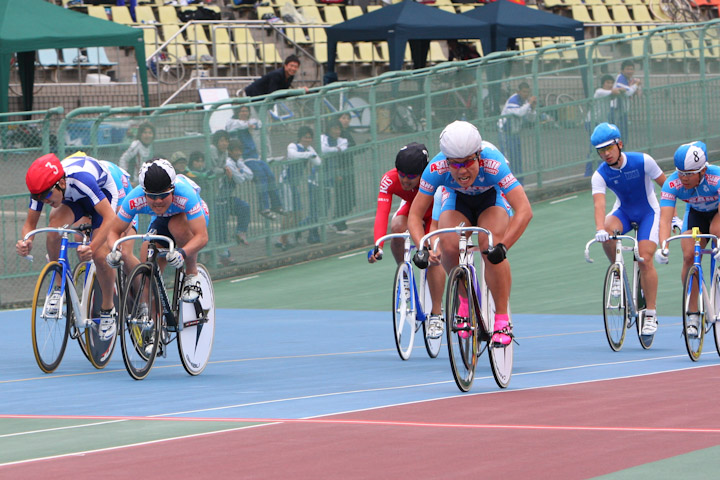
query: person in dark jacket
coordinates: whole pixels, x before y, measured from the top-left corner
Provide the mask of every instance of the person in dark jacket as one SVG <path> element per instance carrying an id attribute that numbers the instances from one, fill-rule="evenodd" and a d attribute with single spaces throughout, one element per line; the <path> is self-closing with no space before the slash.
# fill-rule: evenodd
<path id="1" fill-rule="evenodd" d="M 268 94 L 278 90 L 287 89 L 291 88 L 292 81 L 300 66 L 300 59 L 295 55 L 290 55 L 285 59 L 283 67 L 270 72 L 256 80 L 245 88 L 245 92 L 246 96 L 258 96 Z M 308 88 L 303 87 L 307 93 Z"/>

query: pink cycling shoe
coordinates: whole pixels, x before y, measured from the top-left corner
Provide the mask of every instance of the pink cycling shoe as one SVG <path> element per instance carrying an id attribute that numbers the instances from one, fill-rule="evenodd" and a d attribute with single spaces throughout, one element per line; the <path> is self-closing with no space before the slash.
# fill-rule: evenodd
<path id="1" fill-rule="evenodd" d="M 492 343 L 500 344 L 504 346 L 509 345 L 512 341 L 512 327 L 509 322 L 509 318 L 507 314 L 496 314 L 495 317 L 494 328 L 494 332 L 491 339 Z"/>

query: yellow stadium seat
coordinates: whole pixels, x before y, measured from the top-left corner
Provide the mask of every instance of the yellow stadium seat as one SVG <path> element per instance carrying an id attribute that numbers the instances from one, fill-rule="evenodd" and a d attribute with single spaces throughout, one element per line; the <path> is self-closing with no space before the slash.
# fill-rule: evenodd
<path id="1" fill-rule="evenodd" d="M 345 21 L 343 17 L 339 6 L 335 5 L 328 5 L 324 7 L 325 22 L 328 24 L 334 25 Z"/>
<path id="2" fill-rule="evenodd" d="M 109 20 L 108 16 L 103 6 L 89 5 L 87 8 L 88 15 L 92 17 L 101 19 L 105 20 Z"/>
<path id="3" fill-rule="evenodd" d="M 439 41 L 431 41 L 429 51 L 429 62 L 434 63 L 440 63 L 448 61 L 448 58 Z"/>
<path id="4" fill-rule="evenodd" d="M 578 21 L 585 23 L 592 23 L 593 21 L 585 5 L 572 5 L 571 10 L 572 18 Z"/>
<path id="5" fill-rule="evenodd" d="M 613 20 L 618 23 L 629 23 L 634 22 L 626 6 L 624 5 L 615 4 L 611 6 Z"/>
<path id="6" fill-rule="evenodd" d="M 363 15 L 362 8 L 361 6 L 357 5 L 348 5 L 346 6 L 345 7 L 345 13 L 347 17 L 348 20 Z"/>
<path id="7" fill-rule="evenodd" d="M 613 23 L 613 20 L 610 15 L 605 5 L 600 4 L 598 5 L 592 5 L 591 8 L 593 20 L 600 23 Z"/>
<path id="8" fill-rule="evenodd" d="M 111 6 L 111 10 L 112 18 L 113 22 L 122 24 L 127 25 L 132 25 L 136 22 L 133 21 L 127 6 Z"/>
<path id="9" fill-rule="evenodd" d="M 143 6 L 137 6 L 135 9 L 136 19 L 137 23 L 146 23 L 150 24 L 157 23 L 157 19 L 156 19 L 152 9 L 150 6 L 145 5 Z"/>

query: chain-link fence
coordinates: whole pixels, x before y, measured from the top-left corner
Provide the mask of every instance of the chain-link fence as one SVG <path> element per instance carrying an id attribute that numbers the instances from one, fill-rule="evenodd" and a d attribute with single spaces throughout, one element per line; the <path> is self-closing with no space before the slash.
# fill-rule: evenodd
<path id="1" fill-rule="evenodd" d="M 185 157 L 192 176 L 200 185 L 211 212 L 210 241 L 202 259 L 218 277 L 311 258 L 339 245 L 359 245 L 370 242 L 379 178 L 393 166 L 397 149 L 411 141 L 424 142 L 433 154 L 437 152 L 439 132 L 452 120 L 465 119 L 477 125 L 484 138 L 502 148 L 533 199 L 587 186 L 586 168 L 598 159 L 588 143 L 589 132 L 597 122 L 611 120 L 621 126 L 626 149 L 648 152 L 660 161 L 668 159 L 679 144 L 698 139 L 705 141 L 714 153 L 719 139 L 720 101 L 715 93 L 720 79 L 720 23 L 716 21 L 696 25 L 669 27 L 602 38 L 583 44 L 552 45 L 530 52 L 507 52 L 465 62 L 447 63 L 416 71 L 393 72 L 361 81 L 330 84 L 306 94 L 302 91 L 285 91 L 258 98 L 234 98 L 207 105 L 185 104 L 152 109 L 96 107 L 80 108 L 64 114 L 61 109 L 25 114 L 32 120 L 18 120 L 17 114 L 0 116 L 0 210 L 3 221 L 0 267 L 0 306 L 28 301 L 39 265 L 30 265 L 13 253 L 26 215 L 27 195 L 23 179 L 30 161 L 47 151 L 56 151 L 61 158 L 79 149 L 94 157 L 115 162 L 126 161 L 130 171 L 144 158 L 126 155 L 133 142 L 142 141 L 142 131 L 148 123 L 155 133 L 146 147 L 147 155 L 174 159 Z M 258 154 L 254 179 L 238 185 L 230 183 L 222 167 L 227 153 L 219 141 L 226 130 L 231 144 L 253 145 Z M 642 86 L 635 95 L 596 99 L 594 93 L 604 75 L 615 78 L 629 59 Z M 502 106 L 524 81 L 539 101 L 534 121 L 519 121 L 501 116 Z M 342 152 L 323 152 L 323 143 L 334 145 L 331 126 L 341 120 L 349 122 L 340 135 L 350 140 L 350 147 Z M 306 149 L 301 136 L 307 134 L 322 163 L 292 157 L 296 151 Z M 508 118 L 514 122 L 512 131 L 500 130 Z M 342 235 L 346 225 L 355 235 Z"/>

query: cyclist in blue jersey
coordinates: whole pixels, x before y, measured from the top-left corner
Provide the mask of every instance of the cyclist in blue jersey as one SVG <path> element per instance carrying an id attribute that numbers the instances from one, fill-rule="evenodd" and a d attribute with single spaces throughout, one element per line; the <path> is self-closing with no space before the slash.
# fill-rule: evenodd
<path id="1" fill-rule="evenodd" d="M 90 221 L 93 230 L 90 245 L 77 247 L 77 252 L 81 261 L 94 260 L 98 279 L 103 296 L 100 315 L 100 335 L 103 340 L 114 336 L 116 314 L 113 303 L 114 273 L 102 260 L 109 252 L 106 241 L 111 221 L 117 218 L 116 211 L 119 203 L 130 190 L 129 174 L 112 163 L 95 159 L 79 151 L 61 161 L 53 154 L 44 155 L 33 162 L 26 175 L 26 183 L 31 195 L 28 213 L 21 232 L 23 236 L 36 228 L 45 204 L 52 206 L 49 218 L 49 226 L 57 227 Z M 58 260 L 61 239 L 59 234 L 47 234 L 47 250 L 50 260 Z M 32 248 L 32 239 L 25 241 L 19 240 L 16 245 L 16 252 L 22 256 L 29 255 Z"/>
<path id="2" fill-rule="evenodd" d="M 603 247 L 608 258 L 612 262 L 615 257 L 615 243 L 609 240 L 611 232 L 617 231 L 625 233 L 632 229 L 633 222 L 639 226 L 637 235 L 639 252 L 644 261 L 639 262 L 642 287 L 645 294 L 647 307 L 641 335 L 653 335 L 657 329 L 656 303 L 658 279 L 652 260 L 658 241 L 658 230 L 660 211 L 652 180 L 662 187 L 666 177 L 652 157 L 644 153 L 622 151 L 623 144 L 620 131 L 615 125 L 604 122 L 596 127 L 591 136 L 591 142 L 604 162 L 591 177 L 596 232 L 595 237 L 598 242 L 603 242 Z M 609 188 L 617 197 L 610 213 L 606 214 L 606 192 Z M 621 289 L 620 280 L 618 276 L 611 286 L 611 292 L 619 297 Z"/>
<path id="3" fill-rule="evenodd" d="M 108 235 L 108 244 L 113 245 L 129 222 L 138 214 L 152 215 L 149 230 L 153 230 L 159 235 L 170 236 L 178 247 L 164 258 L 167 264 L 177 269 L 185 267 L 186 274 L 183 285 L 182 300 L 186 302 L 193 302 L 201 295 L 200 284 L 197 268 L 197 257 L 199 252 L 208 243 L 208 232 L 207 227 L 209 216 L 207 206 L 199 195 L 200 189 L 197 184 L 183 175 L 177 175 L 169 160 L 156 158 L 142 165 L 139 174 L 140 185 L 134 188 L 123 201 L 119 209 L 117 218 L 111 225 Z M 105 260 L 113 269 L 120 265 L 120 252 L 110 252 Z M 132 269 L 139 262 L 133 257 Z"/>
<path id="4" fill-rule="evenodd" d="M 717 215 L 720 202 L 720 166 L 708 165 L 707 147 L 701 140 L 679 146 L 674 155 L 674 163 L 677 170 L 666 179 L 661 192 L 660 208 L 659 245 L 670 236 L 671 229 L 674 224 L 671 220 L 674 214 L 677 198 L 687 203 L 681 230 L 688 234 L 694 227 L 698 227 L 701 233 L 720 236 L 720 216 Z M 681 239 L 681 246 L 683 255 L 682 282 L 694 259 L 694 241 L 690 239 Z M 687 329 L 688 335 L 697 335 L 698 315 L 690 314 Z M 664 264 L 668 263 L 668 252 L 661 249 L 656 250 L 655 258 L 658 263 Z M 703 244 L 707 241 L 703 239 Z"/>
<path id="5" fill-rule="evenodd" d="M 507 310 L 511 284 L 510 264 L 506 259 L 507 251 L 517 242 L 532 218 L 532 210 L 524 189 L 510 170 L 503 154 L 491 143 L 483 141 L 476 127 L 468 122 L 457 121 L 448 125 L 440 135 L 440 153 L 434 157 L 422 174 L 419 191 L 411 206 L 408 218 L 408 227 L 414 242 L 418 245 L 424 233 L 423 215 L 433 201 L 433 195 L 440 186 L 444 186 L 449 194 L 442 205 L 438 224 L 439 228 L 455 227 L 461 224 L 482 226 L 492 232 L 495 245 L 488 251 L 485 237 L 480 239 L 481 247 L 485 248 L 483 259 L 486 265 L 486 281 L 496 302 L 495 331 L 491 340 L 497 344 L 508 345 L 512 340 L 512 331 Z M 459 258 L 457 234 L 442 234 L 440 238 L 440 253 L 424 247 L 413 259 L 418 266 L 441 262 L 447 273 L 458 264 Z M 461 304 L 460 311 L 467 311 L 467 300 Z M 511 218 L 510 206 L 514 211 Z"/>

